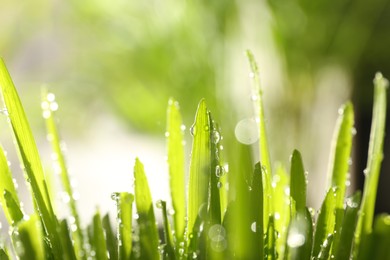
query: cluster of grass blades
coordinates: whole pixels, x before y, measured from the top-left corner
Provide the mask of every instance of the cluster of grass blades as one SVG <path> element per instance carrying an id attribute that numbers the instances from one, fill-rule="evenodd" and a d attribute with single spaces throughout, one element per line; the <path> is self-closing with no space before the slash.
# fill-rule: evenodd
<path id="1" fill-rule="evenodd" d="M 167 207 L 166 200 L 153 202 L 143 165 L 139 159 L 135 159 L 134 174 L 134 193 L 124 192 L 113 193 L 112 197 L 117 207 L 116 229 L 112 227 L 109 216 L 96 212 L 90 224 L 85 228 L 81 226 L 73 193 L 66 167 L 54 118 L 54 111 L 58 108 L 53 94 L 44 92 L 42 106 L 50 143 L 55 156 L 55 169 L 62 181 L 70 212 L 68 219 L 58 219 L 54 210 L 50 184 L 43 170 L 36 145 L 18 95 L 3 61 L 0 61 L 0 86 L 11 128 L 14 134 L 16 146 L 31 193 L 35 212 L 26 215 L 21 205 L 4 151 L 0 148 L 0 202 L 10 227 L 10 243 L 0 245 L 0 259 L 18 258 L 25 259 L 238 259 L 390 259 L 390 215 L 379 215 L 374 219 L 374 205 L 382 155 L 386 112 L 386 89 L 388 84 L 381 74 L 377 74 L 374 81 L 374 108 L 364 190 L 346 198 L 346 193 L 354 127 L 354 116 L 352 104 L 347 102 L 340 110 L 339 117 L 335 130 L 329 164 L 327 191 L 321 207 L 317 212 L 307 206 L 306 199 L 307 178 L 301 154 L 296 150 L 292 152 L 289 174 L 283 167 L 272 165 L 269 154 L 258 70 L 252 54 L 248 52 L 253 82 L 254 100 L 260 140 L 259 145 L 260 156 L 256 165 L 252 164 L 252 150 L 236 141 L 229 147 L 234 147 L 234 161 L 230 161 L 228 170 L 222 145 L 223 139 L 219 128 L 203 100 L 199 103 L 194 124 L 190 130 L 193 140 L 187 194 L 185 179 L 184 132 L 178 103 L 172 98 L 169 102 L 166 134 L 172 209 Z M 161 225 L 156 224 L 155 210 L 160 210 L 162 214 Z"/>

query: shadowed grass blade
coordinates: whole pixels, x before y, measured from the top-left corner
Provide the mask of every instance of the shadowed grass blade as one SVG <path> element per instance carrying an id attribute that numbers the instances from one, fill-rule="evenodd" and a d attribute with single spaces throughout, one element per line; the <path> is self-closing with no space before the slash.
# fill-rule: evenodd
<path id="1" fill-rule="evenodd" d="M 172 260 L 176 259 L 175 251 L 174 250 L 172 234 L 168 218 L 166 203 L 165 201 L 159 201 L 157 202 L 157 206 L 162 209 L 163 223 L 164 234 L 165 244 L 163 251 L 162 256 L 163 259 Z"/>
<path id="2" fill-rule="evenodd" d="M 370 246 L 366 252 L 368 254 L 364 255 L 362 259 L 389 259 L 390 253 L 390 215 L 386 214 L 382 214 L 377 216 L 374 222 L 374 226 L 370 241 Z"/>
<path id="3" fill-rule="evenodd" d="M 58 131 L 54 116 L 54 114 L 58 107 L 58 105 L 55 100 L 55 95 L 44 90 L 42 93 L 42 101 L 41 105 L 46 125 L 48 139 L 51 145 L 54 156 L 53 155 L 56 174 L 60 175 L 63 187 L 65 191 L 66 195 L 69 200 L 68 204 L 72 215 L 74 219 L 74 223 L 70 223 L 75 226 L 73 233 L 72 231 L 72 236 L 74 240 L 76 254 L 79 258 L 84 259 L 85 253 L 83 250 L 84 239 L 77 210 L 76 201 L 74 197 L 70 179 L 66 165 L 64 155 L 61 147 L 59 134 Z"/>
<path id="4" fill-rule="evenodd" d="M 314 238 L 313 250 L 312 255 L 317 256 L 319 255 L 320 251 L 328 236 L 334 234 L 335 222 L 335 218 L 336 202 L 339 196 L 339 192 L 337 188 L 329 189 L 323 202 L 317 220 Z"/>
<path id="5" fill-rule="evenodd" d="M 168 105 L 167 128 L 166 137 L 167 135 L 168 158 L 168 162 L 170 181 L 170 186 L 173 209 L 174 209 L 174 225 L 177 244 L 184 240 L 185 218 L 186 213 L 185 210 L 185 193 L 184 152 L 184 137 L 183 130 L 184 130 L 178 102 L 173 99 L 170 99 Z"/>
<path id="6" fill-rule="evenodd" d="M 116 200 L 117 208 L 117 231 L 119 259 L 130 259 L 132 251 L 132 208 L 134 200 L 134 195 L 130 193 L 126 192 L 122 192 L 118 193 L 114 193 L 112 197 Z"/>
<path id="7" fill-rule="evenodd" d="M 301 155 L 298 150 L 294 150 L 291 159 L 290 188 L 290 192 L 291 196 L 295 201 L 296 211 L 303 213 L 306 208 L 306 178 L 303 164 Z"/>
<path id="8" fill-rule="evenodd" d="M 377 188 L 378 184 L 381 163 L 383 159 L 383 147 L 385 130 L 387 101 L 386 100 L 386 91 L 388 87 L 388 81 L 379 73 L 377 73 L 374 80 L 374 104 L 372 118 L 371 130 L 368 155 L 367 166 L 364 172 L 366 177 L 364 187 L 361 207 L 355 237 L 355 243 L 357 250 L 353 252 L 356 257 L 359 253 L 358 251 L 365 245 L 360 246 L 360 242 L 365 240 L 366 236 L 371 233 L 372 229 L 373 220 Z"/>
<path id="9" fill-rule="evenodd" d="M 107 214 L 103 217 L 102 222 L 102 224 L 104 231 L 106 235 L 106 243 L 109 254 L 109 259 L 112 260 L 118 260 L 118 252 L 118 248 L 117 237 L 114 232 L 111 225 L 109 214 Z M 130 254 L 128 258 L 120 258 L 123 259 L 130 259 Z M 130 247 L 132 242 L 130 239 Z M 131 234 L 131 229 L 130 232 Z"/>
<path id="10" fill-rule="evenodd" d="M 357 221 L 359 208 L 361 199 L 361 192 L 356 192 L 352 197 L 347 199 L 345 213 L 343 220 L 340 237 L 339 241 L 342 241 L 342 244 L 338 245 L 336 250 L 331 250 L 336 253 L 334 253 L 335 259 L 350 259 L 352 243 Z"/>
<path id="11" fill-rule="evenodd" d="M 159 259 L 159 253 L 158 248 L 159 244 L 159 240 L 153 206 L 152 198 L 150 192 L 149 186 L 145 175 L 144 168 L 143 164 L 136 158 L 134 170 L 135 188 L 135 199 L 138 216 L 138 221 L 140 236 L 140 249 L 141 259 Z"/>
<path id="12" fill-rule="evenodd" d="M 278 258 L 277 255 L 276 239 L 277 236 L 275 228 L 275 224 L 274 217 L 272 216 L 270 216 L 268 224 L 268 227 L 265 240 L 265 259 L 270 260 L 274 260 Z"/>
<path id="13" fill-rule="evenodd" d="M 12 225 L 16 224 L 23 216 L 23 213 L 20 217 L 19 211 L 21 213 L 19 200 L 13 179 L 9 168 L 7 159 L 6 158 L 2 147 L 0 147 L 0 202 L 3 208 L 6 217 L 9 224 Z M 12 204 L 8 203 L 7 204 L 6 193 L 9 197 L 8 201 Z M 13 202 L 11 202 L 12 198 Z"/>
<path id="14" fill-rule="evenodd" d="M 332 244 L 334 236 L 335 235 L 331 234 L 327 236 L 327 237 L 321 246 L 320 251 L 316 259 L 321 260 L 325 260 L 329 259 L 330 251 Z"/>
<path id="15" fill-rule="evenodd" d="M 201 210 L 207 211 L 209 180 L 211 172 L 210 147 L 210 122 L 209 113 L 204 100 L 201 100 L 198 106 L 195 118 L 195 122 L 191 128 L 191 133 L 193 136 L 192 152 L 191 156 L 189 181 L 188 210 L 187 219 L 188 217 L 187 227 L 188 237 L 196 237 L 195 233 L 198 233 L 194 229 L 198 216 L 202 216 L 205 214 L 200 214 Z M 198 247 L 195 243 L 193 246 Z"/>
<path id="16" fill-rule="evenodd" d="M 9 257 L 8 250 L 5 248 L 1 248 L 0 251 L 0 259 L 3 260 L 7 260 L 11 259 Z"/>
<path id="17" fill-rule="evenodd" d="M 76 257 L 75 248 L 73 245 L 71 236 L 70 232 L 69 227 L 66 220 L 62 220 L 60 223 L 61 229 L 61 235 L 62 239 L 61 240 L 63 249 L 64 256 L 63 254 L 63 259 L 71 260 L 75 260 L 77 259 Z"/>
<path id="18" fill-rule="evenodd" d="M 99 211 L 97 211 L 94 216 L 93 219 L 93 225 L 91 241 L 92 246 L 94 251 L 95 257 L 96 260 L 106 260 L 108 259 L 107 250 L 104 231 L 103 228 L 101 219 Z"/>

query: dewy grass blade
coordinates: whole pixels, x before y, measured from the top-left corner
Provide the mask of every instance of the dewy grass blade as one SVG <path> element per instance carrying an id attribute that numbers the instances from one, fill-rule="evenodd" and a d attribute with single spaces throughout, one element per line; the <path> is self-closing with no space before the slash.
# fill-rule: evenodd
<path id="1" fill-rule="evenodd" d="M 0 202 L 3 208 L 6 217 L 9 224 L 13 225 L 17 223 L 18 219 L 14 219 L 15 214 L 13 214 L 13 211 L 16 210 L 20 211 L 20 204 L 18 196 L 12 176 L 9 168 L 7 159 L 6 158 L 2 147 L 0 147 Z M 6 197 L 6 193 L 11 197 L 14 203 L 13 207 L 9 208 L 7 205 L 5 195 Z"/>
<path id="2" fill-rule="evenodd" d="M 373 232 L 371 236 L 371 242 L 368 249 L 365 252 L 367 253 L 361 259 L 389 259 L 390 253 L 390 215 L 386 214 L 381 214 L 375 218 Z"/>
<path id="3" fill-rule="evenodd" d="M 119 259 L 130 259 L 132 250 L 132 208 L 134 200 L 134 195 L 130 193 L 126 192 L 122 192 L 118 193 L 114 193 L 112 197 L 116 201 L 117 207 L 117 231 Z"/>
<path id="4" fill-rule="evenodd" d="M 170 181 L 170 186 L 173 209 L 174 209 L 174 224 L 176 239 L 178 244 L 184 240 L 185 218 L 186 213 L 185 210 L 185 181 L 184 164 L 185 166 L 184 157 L 184 134 L 183 136 L 184 127 L 181 116 L 178 102 L 173 99 L 170 99 L 168 105 L 167 130 L 166 134 L 168 151 L 168 162 Z"/>
<path id="5" fill-rule="evenodd" d="M 322 247 L 326 240 L 329 235 L 334 233 L 335 223 L 335 218 L 336 202 L 339 196 L 339 192 L 337 188 L 329 189 L 323 202 L 317 220 L 315 232 L 314 237 L 314 241 L 312 255 L 318 256 Z"/>
<path id="6" fill-rule="evenodd" d="M 294 150 L 291 159 L 291 170 L 290 177 L 291 175 L 290 186 L 290 191 L 291 197 L 295 200 L 296 204 L 295 204 L 297 213 L 298 212 L 304 212 L 306 207 L 306 178 L 303 164 L 301 155 L 298 150 Z"/>
<path id="7" fill-rule="evenodd" d="M 104 232 L 100 215 L 99 211 L 97 211 L 94 216 L 93 219 L 93 241 L 95 257 L 96 260 L 106 260 L 108 259 L 107 250 Z"/>
<path id="8" fill-rule="evenodd" d="M 159 244 L 159 240 L 156 223 L 153 207 L 152 199 L 148 183 L 145 175 L 144 168 L 143 164 L 137 158 L 135 162 L 134 172 L 135 186 L 135 199 L 138 216 L 138 220 L 140 241 L 140 249 L 141 259 L 159 259 L 159 253 L 158 248 Z"/>
<path id="9" fill-rule="evenodd" d="M 76 260 L 77 259 L 74 245 L 73 244 L 71 236 L 69 227 L 66 220 L 62 220 L 60 223 L 61 229 L 61 235 L 62 239 L 61 240 L 63 249 L 64 256 L 63 254 L 63 259 L 74 260 Z"/>
<path id="10" fill-rule="evenodd" d="M 74 197 L 69 175 L 66 165 L 64 155 L 61 147 L 59 134 L 55 120 L 54 114 L 58 107 L 58 105 L 55 100 L 55 95 L 44 90 L 42 94 L 42 101 L 41 105 L 43 112 L 43 116 L 45 120 L 47 131 L 47 135 L 53 151 L 54 157 L 54 162 L 56 174 L 59 174 L 66 194 L 69 199 L 69 207 L 72 215 L 74 219 L 74 223 L 70 223 L 75 226 L 74 227 L 72 234 L 75 244 L 76 255 L 80 258 L 84 259 L 85 253 L 83 250 L 84 239 L 77 210 L 76 201 Z"/>
<path id="11" fill-rule="evenodd" d="M 112 228 L 110 218 L 108 213 L 103 217 L 102 222 L 102 224 L 104 231 L 106 235 L 106 243 L 109 254 L 109 259 L 112 260 L 118 260 L 118 252 L 120 249 L 118 250 L 118 246 L 117 239 L 119 240 L 116 235 Z M 131 248 L 132 241 L 131 239 L 130 242 L 130 246 Z M 123 259 L 130 259 L 130 257 L 126 258 L 120 258 Z M 119 219 L 117 219 L 117 222 L 119 222 Z M 130 229 L 130 235 L 132 231 Z"/>
<path id="12" fill-rule="evenodd" d="M 44 174 L 36 144 L 34 139 L 23 108 L 16 90 L 4 63 L 2 59 L 0 59 L 0 86 L 8 114 L 10 123 L 15 137 L 17 147 L 21 161 L 27 176 L 27 180 L 31 186 L 31 192 L 34 199 L 34 205 L 37 212 L 41 218 L 43 223 L 47 242 L 52 251 L 54 258 L 59 259 L 62 257 L 60 242 L 60 238 L 58 234 L 59 226 L 58 222 L 54 214 L 44 176 Z"/>
<path id="13" fill-rule="evenodd" d="M 14 200 L 14 195 L 13 197 L 12 193 L 8 192 L 8 190 L 4 190 L 3 194 L 4 198 L 5 205 L 4 208 L 8 210 L 7 211 L 3 211 L 8 213 L 11 220 L 10 225 L 14 226 L 15 225 L 20 221 L 22 220 L 24 215 L 20 208 L 20 204 Z"/>
<path id="14" fill-rule="evenodd" d="M 270 158 L 270 154 L 268 146 L 268 142 L 266 130 L 264 109 L 261 85 L 258 67 L 253 54 L 248 50 L 246 53 L 250 64 L 251 72 L 250 76 L 253 78 L 253 91 L 252 99 L 254 102 L 256 120 L 259 124 L 259 137 L 260 161 L 265 170 L 263 178 L 264 200 L 264 228 L 266 229 L 268 225 L 268 221 L 269 215 L 274 215 L 273 205 L 271 181 L 272 171 L 272 167 Z"/>
<path id="15" fill-rule="evenodd" d="M 176 259 L 175 251 L 174 250 L 172 234 L 168 218 L 166 202 L 164 201 L 159 201 L 157 202 L 157 206 L 162 209 L 163 223 L 164 234 L 165 244 L 162 255 L 163 259 L 172 260 Z"/>
<path id="16" fill-rule="evenodd" d="M 355 235 L 355 246 L 358 250 L 354 251 L 354 256 L 357 257 L 359 253 L 358 251 L 364 246 L 360 245 L 364 238 L 370 234 L 372 230 L 377 187 L 379 178 L 381 163 L 383 159 L 383 147 L 385 130 L 386 116 L 386 110 L 387 104 L 386 97 L 388 85 L 388 81 L 379 73 L 377 73 L 374 80 L 374 104 L 372 118 L 371 130 L 368 155 L 367 166 L 364 172 L 366 177 L 364 185 L 362 203 L 359 216 L 357 228 Z"/>
<path id="17" fill-rule="evenodd" d="M 188 220 L 187 225 L 187 238 L 197 236 L 192 233 L 197 233 L 194 229 L 197 218 L 206 215 L 201 212 L 202 210 L 206 214 L 207 207 L 209 180 L 211 172 L 210 149 L 210 130 L 209 113 L 204 100 L 201 100 L 198 106 L 194 124 L 191 128 L 191 133 L 193 136 L 193 141 L 190 168 L 189 184 L 188 205 L 188 212 L 187 216 Z M 189 240 L 187 244 L 191 244 Z"/>

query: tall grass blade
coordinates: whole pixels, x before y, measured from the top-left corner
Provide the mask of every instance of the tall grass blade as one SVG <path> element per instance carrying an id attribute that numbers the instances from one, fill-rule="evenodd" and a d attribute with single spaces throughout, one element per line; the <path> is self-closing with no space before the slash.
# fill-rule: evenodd
<path id="1" fill-rule="evenodd" d="M 362 201 L 355 238 L 355 247 L 354 256 L 358 255 L 360 249 L 365 245 L 360 245 L 362 241 L 364 242 L 366 236 L 370 234 L 372 230 L 375 204 L 377 187 L 379 178 L 381 163 L 383 159 L 383 148 L 385 129 L 387 104 L 386 97 L 386 91 L 388 87 L 388 81 L 379 73 L 377 73 L 374 80 L 374 104 L 373 108 L 371 130 L 368 155 L 367 164 L 366 168 L 364 172 L 366 177 L 364 187 Z"/>
<path id="2" fill-rule="evenodd" d="M 163 249 L 162 256 L 163 259 L 172 260 L 176 259 L 176 257 L 173 242 L 172 234 L 168 218 L 166 202 L 164 201 L 159 201 L 157 202 L 157 206 L 162 209 L 163 223 L 164 234 L 165 244 Z"/>
<path id="3" fill-rule="evenodd" d="M 6 158 L 2 147 L 0 147 L 0 201 L 7 220 L 10 225 L 16 224 L 20 219 L 20 214 L 16 214 L 20 211 L 20 204 L 18 196 L 12 176 L 9 168 L 7 159 Z M 7 201 L 6 196 L 11 197 L 7 200 L 14 205 L 11 206 Z M 13 202 L 11 202 L 12 198 Z"/>
<path id="4" fill-rule="evenodd" d="M 135 190 L 135 199 L 138 216 L 138 221 L 140 237 L 141 259 L 159 259 L 159 250 L 158 252 L 159 241 L 155 217 L 153 208 L 153 204 L 151 195 L 148 183 L 145 174 L 143 165 L 137 157 L 136 159 L 134 168 Z"/>
<path id="5" fill-rule="evenodd" d="M 168 158 L 169 173 L 170 179 L 170 186 L 173 209 L 174 209 L 174 225 L 176 240 L 178 244 L 184 240 L 185 218 L 186 213 L 185 206 L 185 176 L 184 167 L 185 163 L 184 158 L 184 137 L 183 130 L 184 130 L 178 102 L 173 99 L 170 99 L 168 104 L 167 119 L 167 130 L 166 134 L 167 138 Z"/>
<path id="6" fill-rule="evenodd" d="M 307 186 L 305 173 L 301 155 L 299 151 L 294 150 L 291 159 L 290 187 L 290 191 L 291 197 L 295 200 L 296 211 L 303 213 L 306 208 L 306 190 Z"/>
<path id="7" fill-rule="evenodd" d="M 118 241 L 117 243 L 118 247 L 119 259 L 130 259 L 132 251 L 132 210 L 134 199 L 134 195 L 130 193 L 126 192 L 121 192 L 119 193 L 114 193 L 112 197 L 115 199 L 117 207 L 117 237 Z"/>
<path id="8" fill-rule="evenodd" d="M 386 214 L 381 214 L 375 218 L 373 232 L 371 236 L 369 248 L 365 252 L 366 254 L 361 259 L 390 259 L 390 215 Z"/>
<path id="9" fill-rule="evenodd" d="M 92 237 L 91 242 L 95 257 L 96 260 L 107 260 L 108 258 L 107 250 L 104 231 L 103 228 L 101 218 L 99 211 L 97 211 L 94 216 L 93 219 Z"/>
<path id="10" fill-rule="evenodd" d="M 339 190 L 336 188 L 329 189 L 323 202 L 318 216 L 314 237 L 313 251 L 311 255 L 318 256 L 320 252 L 322 247 L 329 235 L 333 235 L 335 226 L 335 218 L 336 202 L 338 198 L 339 194 Z"/>
<path id="11" fill-rule="evenodd" d="M 75 260 L 77 259 L 74 245 L 73 245 L 69 227 L 66 220 L 62 220 L 60 223 L 61 229 L 61 240 L 63 249 L 64 256 L 63 254 L 63 259 L 71 260 Z"/>
<path id="12" fill-rule="evenodd" d="M 54 114 L 58 107 L 58 104 L 56 103 L 54 94 L 48 93 L 45 89 L 42 94 L 42 101 L 41 105 L 46 125 L 48 139 L 51 145 L 54 156 L 54 162 L 56 174 L 60 175 L 63 187 L 66 195 L 69 200 L 68 204 L 74 221 L 74 223 L 70 223 L 76 228 L 73 228 L 72 236 L 75 243 L 76 256 L 81 259 L 85 259 L 85 252 L 83 251 L 84 239 L 81 226 L 73 191 L 69 175 L 66 165 L 65 158 L 61 147 L 61 143 L 57 127 L 55 120 Z"/>
<path id="13" fill-rule="evenodd" d="M 316 259 L 321 260 L 325 260 L 329 259 L 331 246 L 332 246 L 334 236 L 335 235 L 331 234 L 327 236 L 327 237 L 323 243 L 321 247 L 318 255 Z"/>
<path id="14" fill-rule="evenodd" d="M 263 102 L 263 93 L 261 87 L 259 72 L 258 67 L 253 54 L 248 50 L 247 50 L 246 54 L 248 58 L 251 70 L 251 74 L 250 75 L 253 79 L 253 91 L 252 99 L 254 103 L 256 119 L 259 123 L 259 135 L 260 161 L 265 170 L 263 178 L 264 200 L 264 228 L 266 229 L 268 225 L 268 221 L 269 215 L 273 215 L 274 212 L 273 207 L 271 180 L 272 172 L 272 167 L 270 158 L 270 154 L 268 146 L 268 142 L 266 130 L 265 119 L 264 107 Z"/>
<path id="15" fill-rule="evenodd" d="M 270 260 L 274 260 L 278 258 L 276 243 L 277 236 L 277 232 L 275 229 L 275 223 L 273 215 L 272 217 L 271 215 L 268 224 L 268 228 L 266 233 L 265 244 L 265 259 Z"/>
<path id="16" fill-rule="evenodd" d="M 102 224 L 104 231 L 106 235 L 106 244 L 109 254 L 109 259 L 112 260 L 118 260 L 118 252 L 118 248 L 117 237 L 115 233 L 112 228 L 110 219 L 109 214 L 107 214 L 103 217 L 102 222 Z M 126 258 L 124 257 L 120 259 L 130 259 L 130 257 Z M 132 243 L 130 239 L 130 247 Z M 131 234 L 131 229 L 130 232 Z"/>
<path id="17" fill-rule="evenodd" d="M 192 152 L 191 156 L 190 169 L 189 183 L 188 187 L 189 191 L 188 196 L 188 211 L 187 216 L 188 220 L 187 225 L 188 238 L 191 237 L 196 238 L 197 230 L 194 230 L 195 224 L 199 216 L 201 217 L 206 216 L 201 211 L 207 212 L 209 180 L 211 172 L 210 147 L 210 122 L 209 113 L 204 100 L 201 100 L 198 106 L 195 118 L 195 122 L 191 128 L 191 132 L 193 136 Z M 197 248 L 197 245 L 193 246 Z"/>

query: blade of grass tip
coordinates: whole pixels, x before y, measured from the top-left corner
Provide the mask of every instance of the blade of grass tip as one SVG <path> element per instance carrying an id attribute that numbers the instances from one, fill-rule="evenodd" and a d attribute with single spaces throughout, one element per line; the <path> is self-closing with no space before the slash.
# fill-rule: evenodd
<path id="1" fill-rule="evenodd" d="M 63 249 L 64 256 L 63 254 L 63 259 L 71 260 L 75 260 L 77 259 L 76 257 L 75 248 L 73 245 L 69 227 L 67 222 L 66 220 L 62 220 L 60 223 L 61 229 L 61 234 L 62 238 L 61 240 Z"/>
<path id="2" fill-rule="evenodd" d="M 117 238 L 112 228 L 110 220 L 109 214 L 107 214 L 103 217 L 102 222 L 102 224 L 104 231 L 106 235 L 106 244 L 109 254 L 109 259 L 112 260 L 118 260 L 118 250 L 119 252 L 118 247 Z M 120 258 L 123 259 L 130 259 L 130 253 L 127 258 Z M 133 241 L 129 240 L 131 241 L 130 243 Z M 131 229 L 130 232 L 131 234 Z M 131 254 L 131 249 L 130 252 Z"/>
<path id="3" fill-rule="evenodd" d="M 82 259 L 84 259 L 85 253 L 83 250 L 84 240 L 81 226 L 79 216 L 77 210 L 76 202 L 65 160 L 61 145 L 60 139 L 54 115 L 55 111 L 58 109 L 58 105 L 55 99 L 55 95 L 53 93 L 49 93 L 44 89 L 42 92 L 42 100 L 41 107 L 43 111 L 43 116 L 45 120 L 47 132 L 48 140 L 50 142 L 54 156 L 54 170 L 60 175 L 62 184 L 65 191 L 66 195 L 69 200 L 68 204 L 74 221 L 74 223 L 71 223 L 74 228 L 72 228 L 72 235 L 75 242 L 76 255 Z"/>
<path id="4" fill-rule="evenodd" d="M 14 181 L 12 177 L 11 172 L 9 168 L 7 159 L 6 158 L 2 147 L 0 147 L 0 202 L 4 211 L 7 220 L 10 225 L 16 224 L 20 219 L 20 215 L 18 214 L 14 215 L 15 211 L 21 212 L 20 208 L 20 204 L 19 200 Z M 11 207 L 7 206 L 6 199 L 6 194 L 12 198 L 13 202 Z M 22 215 L 21 217 L 23 217 L 23 213 Z M 16 219 L 12 217 L 18 218 Z"/>
<path id="5" fill-rule="evenodd" d="M 168 103 L 167 120 L 167 130 L 166 134 L 167 138 L 168 156 L 168 162 L 170 181 L 170 186 L 173 209 L 174 209 L 174 224 L 176 240 L 178 244 L 184 240 L 185 218 L 186 213 L 185 208 L 185 193 L 184 152 L 184 126 L 182 123 L 182 119 L 178 102 L 171 98 Z"/>
<path id="6" fill-rule="evenodd" d="M 6 208 L 8 213 L 11 220 L 11 221 L 10 225 L 14 226 L 20 221 L 23 219 L 24 215 L 20 208 L 20 205 L 14 200 L 14 196 L 11 195 L 13 194 L 7 191 L 9 190 L 4 190 L 3 197 L 4 195 L 5 204 L 5 208 Z"/>
<path id="7" fill-rule="evenodd" d="M 383 157 L 383 147 L 385 130 L 387 101 L 386 100 L 386 91 L 388 87 L 388 80 L 383 77 L 381 73 L 377 73 L 374 80 L 374 102 L 372 118 L 371 130 L 367 163 L 367 167 L 364 171 L 366 178 L 365 180 L 361 207 L 358 222 L 354 243 L 357 250 L 354 250 L 354 255 L 356 258 L 359 253 L 360 243 L 372 230 L 374 212 L 376 196 L 381 164 Z"/>
<path id="8" fill-rule="evenodd" d="M 269 219 L 268 226 L 266 234 L 265 243 L 265 259 L 269 260 L 273 260 L 278 259 L 277 254 L 276 239 L 277 233 L 276 235 L 275 225 L 274 216 L 270 216 Z"/>
<path id="9" fill-rule="evenodd" d="M 174 250 L 172 234 L 168 218 L 166 202 L 161 200 L 160 200 L 156 202 L 157 206 L 157 207 L 161 209 L 162 211 L 163 220 L 163 224 L 164 236 L 165 244 L 162 250 L 162 259 L 172 260 L 176 259 L 175 250 Z"/>
<path id="10" fill-rule="evenodd" d="M 204 100 L 201 100 L 197 110 L 194 123 L 190 130 L 193 137 L 192 151 L 191 155 L 188 198 L 187 219 L 187 240 L 197 237 L 198 230 L 194 230 L 195 224 L 197 221 L 198 217 L 205 217 L 207 212 L 208 192 L 210 173 L 211 175 L 210 142 L 210 130 L 209 113 Z M 192 243 L 195 248 L 188 250 L 191 251 L 196 251 L 197 245 L 196 243 Z M 189 240 L 187 243 L 192 244 Z"/>
<path id="11" fill-rule="evenodd" d="M 252 92 L 253 92 L 252 99 L 254 103 L 256 119 L 259 123 L 259 137 L 260 161 L 265 170 L 263 178 L 264 200 L 264 228 L 266 229 L 268 225 L 268 216 L 274 214 L 273 206 L 271 181 L 272 171 L 269 148 L 268 147 L 268 142 L 265 121 L 265 117 L 263 99 L 263 93 L 261 87 L 259 72 L 258 67 L 253 54 L 248 49 L 246 53 L 248 58 L 250 66 L 251 71 L 250 75 L 252 79 L 253 77 Z"/>
<path id="12" fill-rule="evenodd" d="M 152 198 L 150 192 L 149 186 L 146 178 L 143 165 L 137 157 L 136 159 L 134 168 L 135 190 L 135 199 L 138 216 L 138 221 L 140 237 L 140 249 L 141 259 L 159 259 L 159 253 L 158 249 L 159 245 L 159 240 L 155 217 L 153 207 Z"/>
<path id="13" fill-rule="evenodd" d="M 2 59 L 0 59 L 0 86 L 4 102 L 6 106 L 10 124 L 16 141 L 16 145 L 19 152 L 20 159 L 25 171 L 27 177 L 27 181 L 30 182 L 32 198 L 34 198 L 34 204 L 36 212 L 41 217 L 47 239 L 47 242 L 53 252 L 55 258 L 60 259 L 62 255 L 60 243 L 60 238 L 58 234 L 59 226 L 58 222 L 54 214 L 44 176 L 44 174 L 36 144 L 33 136 L 23 108 L 16 90 L 8 71 Z"/>
<path id="14" fill-rule="evenodd" d="M 339 194 L 339 190 L 336 188 L 329 189 L 323 202 L 318 216 L 314 237 L 314 241 L 312 253 L 313 256 L 318 256 L 323 245 L 328 236 L 334 233 L 335 223 L 335 218 L 336 202 L 338 198 Z"/>
<path id="15" fill-rule="evenodd" d="M 98 260 L 106 260 L 108 259 L 107 250 L 104 232 L 100 215 L 99 211 L 98 209 L 93 218 L 93 238 L 92 236 L 93 242 L 95 255 L 95 259 Z"/>
<path id="16" fill-rule="evenodd" d="M 117 207 L 117 232 L 119 259 L 130 259 L 132 251 L 132 208 L 134 200 L 134 195 L 130 193 L 126 192 L 122 192 L 118 193 L 114 193 L 111 197 L 116 201 Z"/>
<path id="17" fill-rule="evenodd" d="M 46 256 L 43 241 L 44 237 L 42 233 L 42 229 L 39 217 L 36 214 L 32 214 L 28 220 L 20 221 L 12 232 L 12 238 L 15 249 L 17 256 L 21 259 L 46 259 Z"/>
<path id="18" fill-rule="evenodd" d="M 285 254 L 284 259 L 298 260 L 303 259 L 310 259 L 311 250 L 313 241 L 313 228 L 311 214 L 307 208 L 303 211 L 297 212 L 291 222 L 289 227 Z"/>
<path id="19" fill-rule="evenodd" d="M 306 191 L 307 185 L 305 173 L 301 155 L 298 150 L 294 150 L 291 159 L 290 188 L 290 192 L 291 196 L 295 201 L 296 211 L 303 213 L 306 208 Z"/>
<path id="20" fill-rule="evenodd" d="M 340 236 L 339 241 L 342 241 L 342 245 L 339 245 L 336 250 L 331 249 L 334 253 L 334 259 L 350 259 L 351 253 L 351 249 L 358 216 L 358 212 L 360 204 L 361 198 L 361 193 L 357 191 L 354 195 L 346 200 L 346 206 L 345 213 L 341 227 Z"/>

